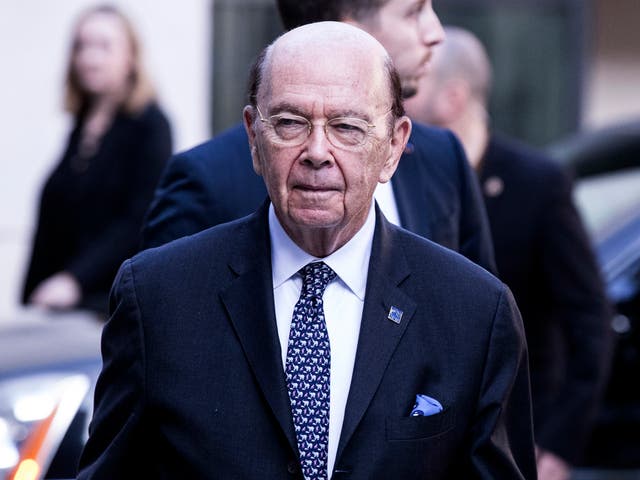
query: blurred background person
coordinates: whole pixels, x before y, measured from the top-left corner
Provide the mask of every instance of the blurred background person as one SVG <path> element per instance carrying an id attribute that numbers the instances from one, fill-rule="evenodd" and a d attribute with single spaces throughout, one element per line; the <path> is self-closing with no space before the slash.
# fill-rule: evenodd
<path id="1" fill-rule="evenodd" d="M 588 239 L 572 199 L 572 185 L 565 173 L 549 159 L 521 144 L 491 131 L 487 108 L 491 79 L 491 66 L 484 47 L 472 33 L 459 28 L 447 27 L 445 41 L 435 50 L 429 74 L 423 77 L 417 95 L 406 101 L 407 112 L 413 119 L 451 129 L 459 136 L 470 162 L 479 176 L 491 227 L 499 276 L 512 290 L 522 314 L 529 346 L 535 433 L 538 452 L 538 476 L 544 480 L 562 480 L 570 477 L 570 466 L 578 462 L 593 422 L 608 370 L 610 350 L 608 327 L 610 312 L 601 277 Z"/>
<path id="2" fill-rule="evenodd" d="M 108 5 L 100 5 L 89 9 L 81 15 L 75 26 L 66 78 L 65 108 L 74 116 L 74 124 L 62 158 L 47 180 L 41 193 L 37 224 L 22 296 L 23 303 L 51 309 L 87 309 L 106 312 L 107 295 L 115 274 L 121 262 L 136 251 L 142 220 L 160 175 L 172 151 L 171 129 L 166 116 L 156 103 L 154 90 L 143 67 L 140 41 L 131 23 L 120 10 Z"/>

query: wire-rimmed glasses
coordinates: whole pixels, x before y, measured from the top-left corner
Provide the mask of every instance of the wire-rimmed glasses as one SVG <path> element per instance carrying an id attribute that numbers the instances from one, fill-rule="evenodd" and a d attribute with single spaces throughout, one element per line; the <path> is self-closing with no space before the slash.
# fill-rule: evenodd
<path id="1" fill-rule="evenodd" d="M 307 118 L 289 113 L 281 113 L 264 118 L 259 108 L 256 106 L 261 122 L 268 126 L 269 138 L 273 143 L 293 147 L 302 145 L 310 135 L 314 127 L 313 123 Z M 328 141 L 335 147 L 348 150 L 358 149 L 365 144 L 375 124 L 368 123 L 365 119 L 354 117 L 336 117 L 325 122 L 323 128 Z M 392 110 L 388 110 L 378 118 L 388 114 Z"/>

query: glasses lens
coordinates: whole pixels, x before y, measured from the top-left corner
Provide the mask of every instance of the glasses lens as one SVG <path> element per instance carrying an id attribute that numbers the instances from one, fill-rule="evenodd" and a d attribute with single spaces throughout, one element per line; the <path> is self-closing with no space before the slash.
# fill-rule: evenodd
<path id="1" fill-rule="evenodd" d="M 269 122 L 273 128 L 275 135 L 280 142 L 293 145 L 303 143 L 309 134 L 309 123 L 305 118 L 297 116 L 283 114 L 270 117 Z"/>
<path id="2" fill-rule="evenodd" d="M 305 142 L 312 129 L 312 125 L 305 117 L 284 113 L 271 116 L 266 119 L 261 116 L 261 120 L 272 128 L 267 129 L 273 142 L 290 146 L 296 146 Z M 347 117 L 330 119 L 325 126 L 325 132 L 330 143 L 339 148 L 356 148 L 362 146 L 365 142 L 371 126 L 363 119 Z"/>
<path id="3" fill-rule="evenodd" d="M 369 130 L 369 126 L 367 122 L 361 119 L 355 118 L 336 118 L 329 121 L 326 126 L 327 135 L 331 143 L 338 147 L 349 148 L 356 147 L 362 145 L 365 141 Z"/>

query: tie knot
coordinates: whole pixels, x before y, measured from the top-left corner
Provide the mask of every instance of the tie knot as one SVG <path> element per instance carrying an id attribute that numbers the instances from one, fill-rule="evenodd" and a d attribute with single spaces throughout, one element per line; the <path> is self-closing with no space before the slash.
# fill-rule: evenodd
<path id="1" fill-rule="evenodd" d="M 330 267 L 323 262 L 314 262 L 308 264 L 298 272 L 303 276 L 303 287 L 302 289 L 304 294 L 319 297 L 321 298 L 329 282 L 335 278 L 336 274 Z"/>

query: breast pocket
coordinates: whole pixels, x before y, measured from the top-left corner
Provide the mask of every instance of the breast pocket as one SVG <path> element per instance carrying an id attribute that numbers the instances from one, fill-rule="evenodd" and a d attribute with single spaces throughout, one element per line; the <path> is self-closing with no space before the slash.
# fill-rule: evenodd
<path id="1" fill-rule="evenodd" d="M 445 433 L 452 429 L 455 425 L 455 416 L 453 408 L 445 408 L 443 411 L 433 415 L 427 416 L 387 417 L 386 422 L 386 437 L 387 441 L 409 441 L 422 440 L 437 436 Z"/>

